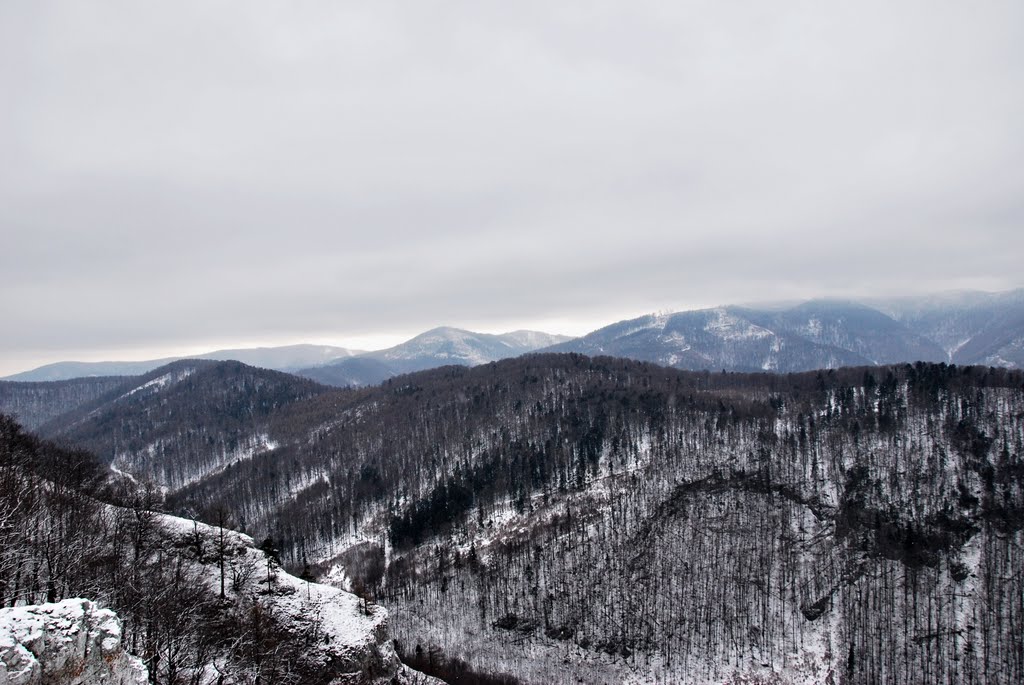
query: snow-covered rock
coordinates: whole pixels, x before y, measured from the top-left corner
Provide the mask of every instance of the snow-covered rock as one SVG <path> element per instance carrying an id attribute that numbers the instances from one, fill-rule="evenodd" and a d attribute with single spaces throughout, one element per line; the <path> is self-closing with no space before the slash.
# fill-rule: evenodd
<path id="1" fill-rule="evenodd" d="M 388 611 L 380 605 L 365 602 L 355 595 L 337 587 L 303 580 L 275 567 L 272 584 L 268 587 L 266 554 L 258 549 L 248 535 L 169 515 L 158 515 L 157 519 L 165 532 L 176 539 L 203 539 L 209 545 L 223 533 L 236 552 L 230 564 L 259 570 L 243 587 L 231 588 L 229 597 L 238 598 L 247 595 L 265 605 L 267 609 L 297 633 L 313 631 L 322 637 L 318 648 L 307 654 L 307 658 L 318 663 L 320 672 L 333 678 L 332 684 L 381 685 L 395 683 L 399 685 L 438 685 L 443 682 L 403 666 L 397 654 L 388 625 Z M 219 572 L 217 566 L 212 563 L 203 565 L 206 582 L 213 591 L 219 586 Z"/>
<path id="2" fill-rule="evenodd" d="M 88 599 L 68 599 L 58 603 L 0 609 L 0 685 L 142 685 L 148 682 L 147 670 L 140 660 L 124 651 L 122 644 L 121 621 L 113 611 L 101 609 Z"/>

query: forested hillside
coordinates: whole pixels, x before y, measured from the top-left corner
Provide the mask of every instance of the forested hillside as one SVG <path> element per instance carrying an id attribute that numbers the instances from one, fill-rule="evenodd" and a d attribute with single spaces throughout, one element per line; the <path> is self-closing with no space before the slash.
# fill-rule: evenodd
<path id="1" fill-rule="evenodd" d="M 57 417 L 73 411 L 81 406 L 92 402 L 130 381 L 128 377 L 108 376 L 106 377 L 78 378 L 64 381 L 42 382 L 26 382 L 0 381 L 0 412 L 16 417 L 25 428 L 33 429 Z"/>
<path id="2" fill-rule="evenodd" d="M 238 362 L 186 360 L 165 365 L 61 416 L 39 427 L 40 434 L 81 446 L 140 480 L 150 480 L 172 490 L 275 445 L 268 435 L 270 418 L 290 404 L 328 390 L 316 383 L 284 373 L 250 367 Z"/>
<path id="3" fill-rule="evenodd" d="M 633 361 L 540 354 L 469 369 L 451 367 L 393 379 L 376 389 L 321 394 L 274 413 L 267 435 L 278 446 L 177 491 L 170 503 L 181 510 L 208 511 L 223 503 L 251 533 L 273 535 L 287 564 L 342 565 L 352 580 L 395 610 L 395 630 L 409 649 L 434 647 L 488 670 L 542 683 L 572 677 L 617 682 L 634 671 L 669 682 L 688 679 L 721 682 L 734 674 L 781 674 L 808 682 L 1019 682 L 1024 676 L 1022 525 L 1024 518 L 1024 375 L 1006 370 L 923 364 L 779 375 L 688 373 Z"/>
<path id="4" fill-rule="evenodd" d="M 273 545 L 266 541 L 258 550 L 248 536 L 155 512 L 160 502 L 152 491 L 137 491 L 110 480 L 108 470 L 87 451 L 64 449 L 25 433 L 17 423 L 0 413 L 0 607 L 24 607 L 23 618 L 35 609 L 49 616 L 62 599 L 85 597 L 117 612 L 124 628 L 116 634 L 120 646 L 143 661 L 152 683 L 163 685 L 239 685 L 257 683 L 292 685 L 351 683 L 426 683 L 430 680 L 404 667 L 396 658 L 387 629 L 387 612 L 343 591 L 283 573 Z M 54 680 L 45 674 L 73 670 L 70 664 L 44 662 L 48 658 L 60 658 L 57 640 L 29 634 L 27 648 L 20 656 L 9 634 L 0 643 L 0 682 L 73 682 L 69 679 Z M 20 669 L 34 663 L 35 674 Z M 88 649 L 86 638 L 72 636 Z M 39 680 L 38 661 L 45 671 Z M 85 654 L 75 655 L 85 666 Z M 73 624 L 60 629 L 75 632 Z"/>

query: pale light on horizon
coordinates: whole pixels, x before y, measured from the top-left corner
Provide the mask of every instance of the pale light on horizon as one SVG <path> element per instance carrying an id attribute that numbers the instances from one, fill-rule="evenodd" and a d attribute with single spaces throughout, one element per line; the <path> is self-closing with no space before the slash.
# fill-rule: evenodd
<path id="1" fill-rule="evenodd" d="M 664 314 L 723 306 L 770 307 L 793 304 L 810 299 L 847 299 L 864 301 L 869 304 L 875 298 L 863 292 L 833 291 L 810 297 L 796 295 L 768 300 L 762 298 L 738 299 L 731 301 L 678 301 L 641 311 L 618 310 L 603 316 L 550 316 L 532 319 L 476 319 L 463 322 L 440 322 L 428 328 L 418 329 L 408 328 L 377 332 L 324 332 L 305 335 L 270 336 L 263 338 L 244 337 L 201 341 L 177 345 L 143 346 L 113 346 L 99 351 L 71 347 L 49 350 L 44 354 L 0 359 L 0 378 L 60 362 L 127 362 L 179 358 L 200 355 L 220 350 L 266 348 L 305 344 L 344 348 L 350 351 L 369 352 L 390 348 L 405 342 L 433 328 L 448 327 L 495 335 L 521 330 L 529 330 L 571 337 L 580 337 L 611 324 L 652 314 Z M 1012 287 L 991 287 L 1002 285 L 1002 280 L 976 279 L 942 291 L 912 289 L 889 297 L 939 295 L 963 292 L 996 292 L 1012 290 Z"/>

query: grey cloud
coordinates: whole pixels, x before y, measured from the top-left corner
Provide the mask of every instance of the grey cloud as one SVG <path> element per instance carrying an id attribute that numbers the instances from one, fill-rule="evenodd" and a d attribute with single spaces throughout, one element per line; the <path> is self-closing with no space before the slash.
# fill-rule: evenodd
<path id="1" fill-rule="evenodd" d="M 560 319 L 601 322 L 654 309 L 765 298 L 1018 286 L 1024 180 L 1024 7 L 1017 2 L 785 3 L 420 3 L 6 3 L 0 6 L 0 92 L 12 94 L 0 110 L 1 317 L 0 366 L 51 360 L 47 349 L 92 356 L 105 350 L 256 338 L 269 341 L 415 330 L 441 323 L 461 325 Z"/>

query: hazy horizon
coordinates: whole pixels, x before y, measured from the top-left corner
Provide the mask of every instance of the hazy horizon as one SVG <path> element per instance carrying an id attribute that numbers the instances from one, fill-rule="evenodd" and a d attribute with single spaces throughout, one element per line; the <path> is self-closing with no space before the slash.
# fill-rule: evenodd
<path id="1" fill-rule="evenodd" d="M 783 300 L 750 300 L 631 312 L 614 318 L 590 321 L 576 320 L 552 320 L 529 322 L 487 329 L 471 325 L 460 325 L 442 322 L 423 329 L 408 331 L 401 330 L 356 336 L 294 336 L 271 340 L 257 341 L 242 339 L 202 342 L 176 347 L 116 348 L 75 355 L 75 350 L 68 350 L 68 354 L 51 356 L 20 364 L 0 358 L 0 378 L 20 373 L 58 362 L 131 362 L 200 355 L 221 350 L 248 349 L 306 344 L 339 347 L 352 351 L 369 352 L 385 349 L 405 342 L 429 330 L 441 327 L 449 327 L 496 335 L 522 330 L 540 331 L 551 334 L 578 337 L 617 322 L 653 314 L 728 306 L 758 307 L 767 309 L 784 307 L 810 300 L 827 299 L 861 301 L 870 306 L 870 298 L 844 293 Z M 1016 291 L 1022 288 L 1008 288 L 1003 290 L 959 289 L 916 294 L 896 294 L 875 297 L 882 300 L 912 297 L 945 296 L 965 293 L 984 293 L 991 294 Z"/>

